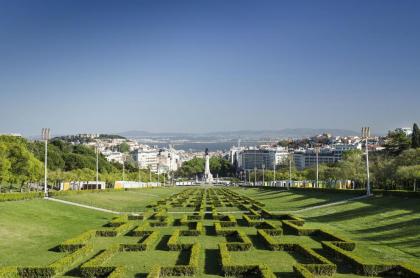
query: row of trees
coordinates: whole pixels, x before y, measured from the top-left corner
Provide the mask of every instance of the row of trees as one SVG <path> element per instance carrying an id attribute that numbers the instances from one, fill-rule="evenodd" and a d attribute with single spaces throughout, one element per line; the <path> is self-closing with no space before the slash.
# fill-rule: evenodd
<path id="1" fill-rule="evenodd" d="M 200 177 L 204 173 L 205 163 L 205 158 L 194 158 L 194 159 L 184 162 L 182 166 L 178 170 L 175 174 L 176 177 L 189 178 L 195 178 L 196 176 Z M 214 177 L 218 176 L 221 177 L 234 177 L 236 173 L 235 169 L 233 165 L 231 165 L 229 161 L 221 157 L 210 157 L 210 170 Z"/>
<path id="2" fill-rule="evenodd" d="M 0 189 L 7 190 L 19 189 L 22 190 L 31 187 L 36 187 L 43 183 L 44 171 L 44 158 L 45 146 L 43 142 L 30 142 L 22 138 L 10 136 L 0 136 Z M 48 179 L 49 184 L 58 185 L 63 181 L 91 181 L 96 179 L 96 154 L 94 149 L 84 145 L 73 145 L 62 140 L 58 139 L 53 139 L 48 144 L 48 164 L 49 174 Z M 105 181 L 109 184 L 113 184 L 117 180 L 122 180 L 122 164 L 108 162 L 103 155 L 99 155 L 99 177 L 101 181 Z M 138 169 L 135 163 L 128 158 L 125 167 L 125 178 L 131 180 L 150 181 L 148 180 L 156 181 L 158 177 L 154 174 L 150 174 L 148 170 Z"/>
<path id="3" fill-rule="evenodd" d="M 370 164 L 371 182 L 374 188 L 398 190 L 396 189 L 416 190 L 418 181 L 420 181 L 420 131 L 416 123 L 414 124 L 411 136 L 408 136 L 401 130 L 390 131 L 385 138 L 384 151 L 370 153 Z M 358 188 L 366 186 L 366 166 L 364 152 L 357 150 L 347 152 L 343 155 L 343 159 L 337 163 L 331 164 L 319 164 L 319 179 L 322 181 L 337 180 L 353 180 Z M 293 166 L 292 171 L 292 180 L 316 180 L 316 165 L 298 172 Z M 288 161 L 283 165 L 279 165 L 276 174 L 276 180 L 289 180 L 289 170 Z M 265 171 L 265 181 L 272 181 L 275 174 L 271 171 Z M 255 178 L 255 173 L 252 172 L 247 176 L 252 182 Z M 262 171 L 257 172 L 257 180 L 262 181 Z"/>

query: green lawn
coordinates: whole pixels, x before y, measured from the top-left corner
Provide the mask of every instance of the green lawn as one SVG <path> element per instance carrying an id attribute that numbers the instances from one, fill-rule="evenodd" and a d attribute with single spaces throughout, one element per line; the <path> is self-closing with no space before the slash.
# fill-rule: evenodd
<path id="1" fill-rule="evenodd" d="M 73 237 L 89 229 L 98 227 L 108 222 L 113 215 L 105 213 L 43 200 L 30 200 L 28 201 L 0 202 L 0 210 L 1 214 L 0 221 L 0 265 L 40 265 L 47 264 L 60 257 L 62 254 L 47 251 L 67 239 Z"/>
<path id="2" fill-rule="evenodd" d="M 108 209 L 123 212 L 137 212 L 144 211 L 147 205 L 151 204 L 161 199 L 181 191 L 186 188 L 180 187 L 168 187 L 164 188 L 149 188 L 125 191 L 124 190 L 118 191 L 95 193 L 85 193 L 57 196 L 56 198 L 79 203 Z"/>
<path id="3" fill-rule="evenodd" d="M 355 241 L 357 248 L 352 252 L 370 263 L 397 262 L 410 263 L 415 266 L 420 265 L 420 200 L 400 197 L 374 197 L 339 205 L 293 213 L 305 219 L 305 227 L 321 228 Z M 88 229 L 100 228 L 111 219 L 114 215 L 44 200 L 31 200 L 0 203 L 0 209 L 2 213 L 0 229 L 0 266 L 19 265 L 46 265 L 64 255 L 50 250 L 65 240 L 73 237 Z M 160 231 L 160 236 L 150 250 L 142 252 L 119 252 L 106 263 L 106 265 L 126 265 L 126 277 L 145 277 L 154 264 L 169 266 L 185 262 L 184 253 L 177 251 L 168 251 L 166 246 L 169 238 L 176 229 L 186 230 L 187 226 L 177 226 L 178 220 L 167 227 L 152 227 L 148 229 Z M 143 211 L 147 205 L 187 189 L 185 188 L 164 188 L 95 193 L 87 193 L 59 197 L 63 199 L 120 211 Z M 305 257 L 292 252 L 270 251 L 257 235 L 256 227 L 247 227 L 240 212 L 233 215 L 239 220 L 236 228 L 247 234 L 253 245 L 251 250 L 243 252 L 230 252 L 234 264 L 250 264 L 265 263 L 280 277 L 293 277 L 293 265 L 298 262 L 305 263 Z M 248 189 L 236 188 L 232 191 L 255 199 L 266 204 L 267 210 L 292 211 L 355 197 L 350 193 L 342 193 L 338 194 L 312 191 L 284 191 L 265 189 Z M 201 246 L 199 273 L 196 277 L 220 277 L 222 274 L 220 266 L 218 244 L 229 241 L 227 237 L 215 235 L 213 226 L 215 220 L 207 218 L 203 220 L 204 232 L 199 236 L 182 236 L 179 242 L 186 243 L 200 242 Z M 116 237 L 96 237 L 91 239 L 96 253 L 118 243 L 135 243 L 140 239 L 127 233 Z M 322 254 L 320 239 L 307 236 L 285 235 L 272 237 L 282 242 L 299 243 Z M 332 277 L 362 277 L 347 272 L 345 267 Z M 77 270 L 71 270 L 66 277 L 79 277 Z M 240 210 L 235 207 L 224 208 L 218 206 L 217 211 Z M 183 214 L 172 214 L 175 220 L 180 219 Z M 141 225 L 142 221 L 132 221 L 133 226 Z M 270 220 L 280 227 L 282 223 L 278 220 Z M 195 208 L 183 208 L 193 212 Z M 183 207 L 171 209 L 182 211 Z"/>
<path id="4" fill-rule="evenodd" d="M 238 193 L 245 195 L 265 204 L 265 209 L 276 211 L 292 211 L 309 207 L 327 204 L 328 203 L 340 201 L 358 196 L 359 195 L 352 192 L 340 192 L 339 194 L 330 192 L 304 191 L 289 191 L 281 189 L 273 189 L 268 187 L 256 188 L 251 188 L 237 187 L 231 189 Z"/>
<path id="5" fill-rule="evenodd" d="M 350 238 L 358 242 L 358 250 L 365 256 L 371 258 L 376 261 L 393 260 L 405 262 L 409 261 L 420 266 L 420 199 L 399 197 L 386 197 L 378 196 L 371 198 L 352 202 L 345 204 L 302 212 L 299 216 L 304 218 L 308 226 L 322 226 L 345 235 Z"/>

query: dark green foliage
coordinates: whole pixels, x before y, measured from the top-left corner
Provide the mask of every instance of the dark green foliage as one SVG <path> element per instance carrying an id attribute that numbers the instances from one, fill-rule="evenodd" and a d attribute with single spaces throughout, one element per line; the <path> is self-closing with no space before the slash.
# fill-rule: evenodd
<path id="1" fill-rule="evenodd" d="M 390 131 L 387 136 L 385 143 L 385 146 L 386 152 L 393 156 L 399 155 L 400 154 L 405 150 L 409 149 L 411 144 L 410 140 L 405 133 L 401 130 L 396 130 L 394 131 Z"/>
<path id="2" fill-rule="evenodd" d="M 415 123 L 414 122 L 413 128 L 411 142 L 411 147 L 414 148 L 420 148 L 420 131 L 418 125 Z"/>

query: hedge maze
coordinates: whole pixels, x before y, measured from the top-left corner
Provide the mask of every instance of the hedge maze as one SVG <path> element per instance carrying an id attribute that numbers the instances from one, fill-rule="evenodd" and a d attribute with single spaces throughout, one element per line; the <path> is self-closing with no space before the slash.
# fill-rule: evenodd
<path id="1" fill-rule="evenodd" d="M 420 269 L 412 265 L 395 264 L 391 262 L 380 264 L 369 264 L 365 258 L 361 258 L 356 255 L 357 243 L 320 228 L 306 228 L 304 220 L 289 214 L 276 214 L 264 209 L 264 204 L 225 188 L 211 188 L 190 188 L 150 205 L 144 213 L 134 215 L 121 215 L 113 219 L 106 225 L 95 230 L 87 231 L 58 245 L 53 251 L 61 254 L 59 259 L 47 265 L 41 266 L 16 266 L 0 268 L 0 277 L 51 277 L 65 275 L 76 277 L 144 277 L 153 278 L 169 276 L 188 276 L 203 277 L 208 276 L 261 277 L 300 277 L 333 276 L 337 274 L 342 277 L 349 275 L 389 277 L 420 277 Z M 283 261 L 288 256 L 290 263 Z"/>

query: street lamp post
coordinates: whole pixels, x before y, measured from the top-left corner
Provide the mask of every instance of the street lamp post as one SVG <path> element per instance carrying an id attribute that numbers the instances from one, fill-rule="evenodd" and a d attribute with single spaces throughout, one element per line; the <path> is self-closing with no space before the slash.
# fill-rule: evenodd
<path id="1" fill-rule="evenodd" d="M 149 182 L 151 183 L 152 180 L 151 175 L 151 168 L 149 165 Z"/>
<path id="2" fill-rule="evenodd" d="M 257 176 L 257 167 L 254 167 L 254 186 L 256 186 Z"/>
<path id="3" fill-rule="evenodd" d="M 266 185 L 265 184 L 265 164 L 262 164 L 262 171 L 263 173 L 262 186 Z"/>
<path id="4" fill-rule="evenodd" d="M 362 127 L 362 138 L 366 139 L 365 140 L 366 158 L 366 163 L 367 181 L 367 195 L 371 195 L 370 180 L 369 164 L 368 147 L 368 140 L 370 136 L 370 127 Z"/>
<path id="5" fill-rule="evenodd" d="M 96 144 L 96 186 L 99 190 L 99 146 L 100 145 Z"/>
<path id="6" fill-rule="evenodd" d="M 318 147 L 315 148 L 316 158 L 316 187 L 319 188 L 319 156 L 320 148 Z"/>
<path id="7" fill-rule="evenodd" d="M 274 186 L 276 186 L 276 163 L 274 160 L 273 178 L 274 182 Z"/>
<path id="8" fill-rule="evenodd" d="M 122 176 L 122 180 L 125 181 L 125 156 L 124 153 L 122 159 L 123 169 Z"/>
<path id="9" fill-rule="evenodd" d="M 48 148 L 48 141 L 50 137 L 50 128 L 42 128 L 42 138 L 45 142 L 45 148 L 44 167 L 44 193 L 45 197 L 48 197 L 48 191 L 47 178 L 48 174 L 47 169 Z"/>
<path id="10" fill-rule="evenodd" d="M 289 190 L 291 185 L 292 179 L 292 157 L 290 153 L 289 158 L 289 181 L 288 188 Z"/>
<path id="11" fill-rule="evenodd" d="M 158 185 L 160 181 L 160 165 L 158 162 L 157 168 L 158 180 Z"/>

